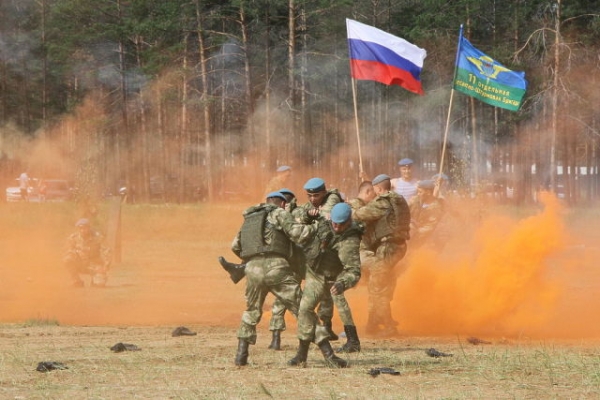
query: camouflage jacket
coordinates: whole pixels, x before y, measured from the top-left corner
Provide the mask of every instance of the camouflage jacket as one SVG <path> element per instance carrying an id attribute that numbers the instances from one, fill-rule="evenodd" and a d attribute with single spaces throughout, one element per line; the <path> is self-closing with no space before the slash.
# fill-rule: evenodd
<path id="1" fill-rule="evenodd" d="M 265 196 L 272 192 L 277 191 L 285 187 L 285 186 L 280 177 L 279 176 L 275 176 L 269 180 L 265 189 Z"/>
<path id="2" fill-rule="evenodd" d="M 67 257 L 71 254 L 77 255 L 83 262 L 108 268 L 112 260 L 110 248 L 104 244 L 104 237 L 98 231 L 91 231 L 88 237 L 77 231 L 70 235 L 68 239 L 67 250 Z"/>
<path id="3" fill-rule="evenodd" d="M 411 221 L 411 240 L 415 242 L 423 242 L 433 233 L 439 222 L 444 212 L 443 200 L 436 198 L 431 202 L 426 204 L 422 202 L 420 198 L 417 196 L 410 201 Z"/>
<path id="4" fill-rule="evenodd" d="M 272 206 L 274 208 L 267 214 L 267 221 L 270 225 L 270 229 L 275 229 L 284 233 L 292 242 L 302 246 L 310 242 L 314 236 L 316 229 L 316 224 L 304 224 L 296 222 L 290 213 L 283 208 Z M 232 242 L 231 249 L 236 255 L 240 256 L 242 248 L 241 239 L 241 229 Z M 265 205 L 260 205 L 251 207 L 245 210 L 243 215 L 253 212 L 259 207 Z M 271 238 L 267 231 L 264 238 L 266 244 L 270 244 Z"/>
<path id="5" fill-rule="evenodd" d="M 343 202 L 341 195 L 337 189 L 333 188 L 328 190 L 325 198 L 322 204 L 318 207 L 320 216 L 324 217 L 325 219 L 329 219 L 329 215 L 334 205 L 338 203 Z M 299 222 L 306 223 L 310 223 L 311 221 L 307 214 L 308 210 L 312 209 L 313 205 L 309 202 L 307 202 L 297 208 L 294 214 Z"/>
<path id="6" fill-rule="evenodd" d="M 342 266 L 342 270 L 334 280 L 343 282 L 346 289 L 353 287 L 357 284 L 361 276 L 361 269 L 359 252 L 361 237 L 363 231 L 362 227 L 354 222 L 348 229 L 340 234 L 335 233 L 332 228 L 331 222 L 323 217 L 320 217 L 318 221 L 318 228 L 315 236 L 311 243 L 304 248 L 306 256 L 308 267 L 315 271 L 319 272 L 319 263 L 321 254 L 325 249 L 336 254 Z"/>
<path id="7" fill-rule="evenodd" d="M 394 231 L 390 236 L 391 239 L 407 239 L 408 235 L 410 219 L 410 210 L 404 198 L 392 191 L 378 195 L 374 200 L 362 207 L 353 211 L 353 219 L 366 223 L 368 231 L 376 235 L 375 228 L 376 230 L 380 220 L 387 218 L 390 213 L 394 211 L 393 201 L 397 204 L 397 211 L 401 215 L 397 215 L 394 224 L 397 225 L 392 227 Z"/>

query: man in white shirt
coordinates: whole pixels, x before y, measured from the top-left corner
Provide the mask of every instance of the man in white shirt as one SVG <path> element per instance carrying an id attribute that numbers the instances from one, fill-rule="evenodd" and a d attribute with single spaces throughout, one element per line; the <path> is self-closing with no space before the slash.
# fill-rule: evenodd
<path id="1" fill-rule="evenodd" d="M 21 196 L 22 200 L 27 201 L 28 199 L 29 178 L 26 172 L 24 172 L 20 175 L 19 179 L 19 183 Z"/>
<path id="2" fill-rule="evenodd" d="M 392 190 L 398 194 L 404 197 L 407 202 L 416 195 L 417 191 L 417 185 L 418 179 L 412 176 L 412 172 L 413 160 L 409 158 L 402 158 L 398 163 L 400 170 L 401 177 L 393 179 L 391 181 Z"/>

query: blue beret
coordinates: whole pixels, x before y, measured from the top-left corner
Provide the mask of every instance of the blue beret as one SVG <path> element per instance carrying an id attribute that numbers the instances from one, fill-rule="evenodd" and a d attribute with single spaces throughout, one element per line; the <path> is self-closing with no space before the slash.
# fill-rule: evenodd
<path id="1" fill-rule="evenodd" d="M 410 165 L 414 163 L 412 159 L 408 158 L 402 158 L 398 163 L 399 167 L 400 166 Z"/>
<path id="2" fill-rule="evenodd" d="M 307 192 L 312 193 L 317 193 L 325 190 L 325 182 L 323 179 L 319 178 L 311 178 L 305 183 L 304 188 Z"/>
<path id="3" fill-rule="evenodd" d="M 432 180 L 422 180 L 417 183 L 417 187 L 423 189 L 433 190 L 435 187 L 435 182 Z"/>
<path id="4" fill-rule="evenodd" d="M 279 172 L 283 172 L 291 170 L 291 167 L 286 165 L 285 165 L 278 167 L 276 171 Z"/>
<path id="5" fill-rule="evenodd" d="M 334 205 L 331 211 L 330 217 L 332 222 L 340 224 L 340 223 L 344 223 L 349 220 L 351 216 L 352 210 L 350 206 L 346 203 L 338 203 Z"/>
<path id="6" fill-rule="evenodd" d="M 439 173 L 434 175 L 430 178 L 433 180 L 437 180 L 440 176 L 440 174 Z M 449 181 L 449 177 L 445 174 L 442 173 L 441 176 L 442 179 L 448 181 Z"/>
<path id="7" fill-rule="evenodd" d="M 85 218 L 82 218 L 77 221 L 75 225 L 76 227 L 85 226 L 89 225 L 89 220 Z"/>
<path id="8" fill-rule="evenodd" d="M 285 196 L 280 192 L 278 191 L 273 191 L 275 192 L 271 192 L 266 196 L 267 200 L 269 198 L 279 198 L 283 200 L 286 200 Z"/>
<path id="9" fill-rule="evenodd" d="M 292 195 L 290 196 L 295 197 L 295 195 L 290 189 L 286 188 L 283 188 L 279 190 L 279 192 L 285 195 Z"/>
<path id="10" fill-rule="evenodd" d="M 379 174 L 381 175 L 377 175 L 372 181 L 372 185 L 376 185 L 386 180 L 390 180 L 391 179 L 390 176 L 389 176 L 385 174 Z"/>

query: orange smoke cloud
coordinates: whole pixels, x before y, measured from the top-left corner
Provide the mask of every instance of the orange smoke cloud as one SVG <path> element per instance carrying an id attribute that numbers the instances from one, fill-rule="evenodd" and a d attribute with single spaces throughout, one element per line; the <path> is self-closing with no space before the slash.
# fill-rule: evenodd
<path id="1" fill-rule="evenodd" d="M 545 208 L 538 214 L 516 222 L 506 217 L 493 216 L 485 219 L 477 229 L 473 239 L 462 248 L 447 249 L 455 253 L 451 258 L 446 252 L 436 253 L 430 250 L 419 250 L 409 255 L 405 262 L 409 264 L 406 272 L 399 278 L 394 301 L 395 318 L 401 322 L 403 330 L 413 333 L 426 334 L 468 334 L 511 335 L 526 331 L 532 333 L 546 323 L 556 306 L 561 287 L 549 274 L 552 258 L 564 250 L 567 239 L 561 217 L 561 206 L 557 199 L 546 193 L 541 196 Z"/>

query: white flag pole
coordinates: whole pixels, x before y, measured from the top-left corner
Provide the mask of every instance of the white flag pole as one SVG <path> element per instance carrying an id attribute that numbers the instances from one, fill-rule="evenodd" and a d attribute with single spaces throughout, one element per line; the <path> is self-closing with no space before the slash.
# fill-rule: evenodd
<path id="1" fill-rule="evenodd" d="M 361 143 L 360 136 L 359 122 L 358 120 L 357 101 L 356 80 L 352 77 L 352 85 L 353 101 L 355 118 L 355 122 L 357 141 L 358 146 L 359 164 L 359 175 L 362 181 L 363 179 L 364 171 L 362 159 Z"/>

